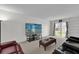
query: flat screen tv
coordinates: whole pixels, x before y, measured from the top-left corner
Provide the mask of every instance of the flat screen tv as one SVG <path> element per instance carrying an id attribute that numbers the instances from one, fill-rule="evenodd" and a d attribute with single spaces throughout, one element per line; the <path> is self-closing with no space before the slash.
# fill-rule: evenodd
<path id="1" fill-rule="evenodd" d="M 41 34 L 42 30 L 42 24 L 36 24 L 30 23 L 26 23 L 25 26 L 26 33 L 31 34 L 29 35 L 34 34 Z"/>

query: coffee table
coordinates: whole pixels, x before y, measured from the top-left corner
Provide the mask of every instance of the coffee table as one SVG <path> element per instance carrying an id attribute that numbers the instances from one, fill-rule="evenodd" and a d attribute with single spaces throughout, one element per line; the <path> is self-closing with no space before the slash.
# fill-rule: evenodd
<path id="1" fill-rule="evenodd" d="M 56 39 L 54 38 L 46 38 L 48 39 L 43 39 L 39 41 L 39 48 L 41 44 L 43 46 L 45 51 L 46 51 L 46 47 L 54 43 L 56 44 Z"/>

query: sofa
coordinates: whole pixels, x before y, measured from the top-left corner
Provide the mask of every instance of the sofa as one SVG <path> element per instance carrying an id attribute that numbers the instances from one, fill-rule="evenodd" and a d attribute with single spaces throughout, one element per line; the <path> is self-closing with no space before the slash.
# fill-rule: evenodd
<path id="1" fill-rule="evenodd" d="M 24 54 L 24 53 L 20 45 L 21 44 L 19 44 L 15 41 L 11 41 L 7 42 L 4 42 L 0 44 L 0 54 Z"/>
<path id="2" fill-rule="evenodd" d="M 79 38 L 78 37 L 70 36 L 60 47 L 54 50 L 55 51 L 51 53 L 55 54 L 79 54 Z"/>

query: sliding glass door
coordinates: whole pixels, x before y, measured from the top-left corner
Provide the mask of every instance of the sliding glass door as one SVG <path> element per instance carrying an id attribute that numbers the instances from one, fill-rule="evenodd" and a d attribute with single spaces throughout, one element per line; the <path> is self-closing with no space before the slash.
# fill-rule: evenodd
<path id="1" fill-rule="evenodd" d="M 67 28 L 66 23 L 67 22 L 56 22 L 55 25 L 55 36 L 62 37 L 66 37 Z"/>

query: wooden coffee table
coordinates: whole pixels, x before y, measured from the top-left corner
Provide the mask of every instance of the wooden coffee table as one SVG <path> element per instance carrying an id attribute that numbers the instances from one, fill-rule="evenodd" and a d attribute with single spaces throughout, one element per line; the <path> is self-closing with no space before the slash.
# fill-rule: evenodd
<path id="1" fill-rule="evenodd" d="M 56 44 L 56 39 L 54 38 L 47 38 L 49 39 L 44 39 L 39 41 L 39 48 L 41 44 L 43 46 L 45 51 L 46 51 L 46 47 L 54 43 Z"/>

